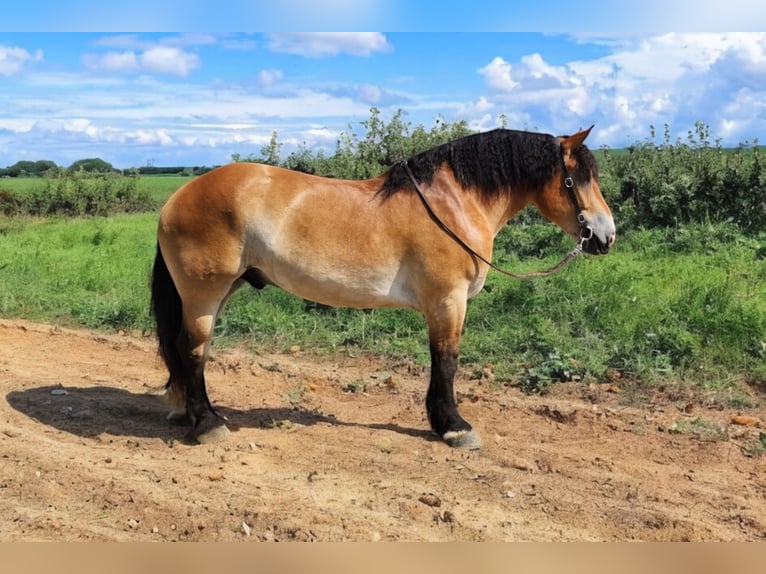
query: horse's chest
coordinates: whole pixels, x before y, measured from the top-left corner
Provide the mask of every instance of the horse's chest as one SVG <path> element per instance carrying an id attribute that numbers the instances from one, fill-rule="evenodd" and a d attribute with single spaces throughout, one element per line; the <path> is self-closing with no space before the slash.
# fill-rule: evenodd
<path id="1" fill-rule="evenodd" d="M 467 296 L 469 299 L 479 294 L 483 288 L 486 281 L 486 274 L 479 274 L 469 285 Z"/>

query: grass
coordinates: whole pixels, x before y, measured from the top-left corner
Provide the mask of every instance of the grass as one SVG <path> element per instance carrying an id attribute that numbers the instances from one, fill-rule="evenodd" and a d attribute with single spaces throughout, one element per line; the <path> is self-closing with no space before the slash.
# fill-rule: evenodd
<path id="1" fill-rule="evenodd" d="M 680 380 L 715 391 L 745 380 L 761 385 L 766 379 L 766 266 L 764 262 L 764 236 L 748 237 L 725 225 L 633 232 L 620 238 L 614 252 L 604 257 L 580 257 L 558 274 L 544 279 L 516 281 L 491 272 L 485 291 L 470 302 L 460 360 L 465 369 L 493 362 L 497 381 L 514 381 L 530 392 L 542 392 L 559 380 L 600 380 L 608 370 L 645 382 Z M 95 329 L 151 330 L 152 322 L 148 311 L 150 270 L 155 250 L 156 213 L 97 218 L 48 219 L 0 218 L 0 315 Z M 357 348 L 394 357 L 408 357 L 424 365 L 429 361 L 425 322 L 419 314 L 404 310 L 359 310 L 319 308 L 276 288 L 262 290 L 242 289 L 230 301 L 217 326 L 216 346 L 246 340 L 255 350 L 286 351 L 294 345 L 322 354 Z M 519 271 L 548 267 L 570 248 L 569 243 L 553 225 L 532 225 L 507 227 L 497 244 L 496 257 L 503 266 Z"/>
<path id="2" fill-rule="evenodd" d="M 154 175 L 150 176 L 139 176 L 138 189 L 147 191 L 152 199 L 161 204 L 176 190 L 184 184 L 192 179 L 192 176 L 174 175 Z"/>
<path id="3" fill-rule="evenodd" d="M 87 219 L 0 219 L 0 314 L 4 316 L 104 329 L 126 328 L 145 329 L 151 326 L 147 306 L 151 253 L 156 242 L 152 230 L 156 224 L 156 214 L 137 215 Z"/>

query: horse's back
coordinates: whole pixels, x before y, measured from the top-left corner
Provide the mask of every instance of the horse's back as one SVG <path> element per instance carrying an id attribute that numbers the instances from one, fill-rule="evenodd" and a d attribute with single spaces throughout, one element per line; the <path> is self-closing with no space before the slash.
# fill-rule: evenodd
<path id="1" fill-rule="evenodd" d="M 256 223 L 276 220 L 307 185 L 306 178 L 310 176 L 289 170 L 257 163 L 237 162 L 216 168 L 188 182 L 172 194 L 162 209 L 160 216 L 160 232 L 168 235 L 197 237 L 202 244 L 212 240 L 209 236 L 229 233 L 240 236 L 249 228 L 253 228 Z"/>

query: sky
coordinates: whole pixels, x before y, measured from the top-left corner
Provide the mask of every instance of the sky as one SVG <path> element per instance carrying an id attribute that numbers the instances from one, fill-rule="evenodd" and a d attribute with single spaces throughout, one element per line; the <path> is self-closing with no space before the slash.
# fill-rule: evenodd
<path id="1" fill-rule="evenodd" d="M 508 13 L 513 3 L 471 2 L 422 3 L 282 0 L 280 13 L 268 17 L 254 13 L 253 2 L 230 1 L 227 21 L 203 3 L 186 0 L 183 12 L 172 12 L 173 0 L 154 11 L 140 0 L 122 15 L 123 3 L 50 3 L 31 0 L 5 7 L 3 28 L 19 31 L 0 32 L 0 168 L 22 160 L 51 160 L 64 167 L 82 158 L 99 157 L 118 167 L 219 165 L 230 162 L 232 154 L 257 156 L 276 131 L 284 155 L 300 146 L 332 153 L 341 131 L 358 130 L 376 106 L 385 121 L 401 109 L 407 122 L 431 128 L 437 120 L 466 122 L 475 131 L 500 126 L 562 135 L 596 124 L 587 143 L 592 147 L 622 147 L 647 138 L 652 125 L 660 136 L 668 123 L 673 138 L 682 137 L 701 120 L 724 145 L 766 140 L 766 32 L 715 32 L 709 28 L 766 29 L 766 10 L 753 1 L 729 0 L 726 15 L 702 14 L 688 27 L 683 4 L 646 0 L 628 22 L 652 31 L 631 31 L 624 23 L 608 20 L 592 25 L 612 32 L 580 32 L 561 30 L 562 26 L 586 29 L 588 9 L 595 1 L 538 3 L 533 11 Z M 334 24 L 340 29 L 405 29 L 398 32 L 224 32 L 225 28 L 306 29 Z M 426 23 L 435 30 L 407 31 L 409 22 Z M 665 10 L 663 21 L 646 17 L 652 8 Z M 186 29 L 182 32 L 140 31 L 142 27 Z M 51 12 L 53 6 L 67 6 L 66 17 Z M 477 9 L 471 17 L 461 17 L 467 6 Z M 701 32 L 672 32 L 673 27 Z"/>

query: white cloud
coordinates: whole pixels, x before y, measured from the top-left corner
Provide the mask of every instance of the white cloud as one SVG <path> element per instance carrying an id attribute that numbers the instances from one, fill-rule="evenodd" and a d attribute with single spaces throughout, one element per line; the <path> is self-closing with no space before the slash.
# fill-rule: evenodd
<path id="1" fill-rule="evenodd" d="M 538 52 L 521 58 L 525 74 L 528 78 L 545 81 L 549 85 L 563 86 L 568 85 L 579 85 L 581 81 L 575 76 L 571 75 L 564 67 L 551 65 L 546 62 Z"/>
<path id="2" fill-rule="evenodd" d="M 93 71 L 113 73 L 134 73 L 141 72 L 163 74 L 178 76 L 186 76 L 200 65 L 199 57 L 195 53 L 186 51 L 176 46 L 160 44 L 149 45 L 136 39 L 132 36 L 116 36 L 101 40 L 102 45 L 132 47 L 138 48 L 137 50 L 113 51 L 102 53 L 95 53 L 84 54 L 81 59 L 84 66 Z"/>
<path id="3" fill-rule="evenodd" d="M 108 72 L 134 72 L 140 69 L 139 60 L 134 51 L 128 51 L 124 52 L 111 52 L 99 55 L 93 54 L 85 54 L 82 59 L 84 65 L 90 69 Z"/>
<path id="4" fill-rule="evenodd" d="M 478 100 L 469 102 L 461 106 L 457 111 L 457 115 L 460 117 L 466 117 L 470 118 L 486 114 L 491 110 L 497 106 L 482 95 Z"/>
<path id="5" fill-rule="evenodd" d="M 507 92 L 512 90 L 519 84 L 511 78 L 512 65 L 499 56 L 496 57 L 486 66 L 477 70 L 479 74 L 483 75 L 487 84 L 491 89 L 503 92 Z"/>
<path id="6" fill-rule="evenodd" d="M 282 52 L 310 57 L 320 57 L 335 56 L 343 53 L 358 56 L 369 56 L 376 52 L 389 51 L 391 48 L 384 34 L 376 32 L 311 32 L 309 33 L 274 33 L 269 35 L 269 47 L 272 51 Z"/>
<path id="7" fill-rule="evenodd" d="M 180 76 L 185 76 L 199 65 L 199 59 L 197 55 L 192 53 L 186 52 L 175 47 L 157 46 L 145 51 L 140 57 L 142 68 L 150 72 L 157 72 Z"/>
<path id="8" fill-rule="evenodd" d="M 156 129 L 152 130 L 145 130 L 129 131 L 125 132 L 124 137 L 125 141 L 131 141 L 138 144 L 145 145 L 153 145 L 168 146 L 174 144 L 173 138 L 168 134 L 168 130 L 164 129 Z"/>
<path id="9" fill-rule="evenodd" d="M 0 75 L 9 76 L 20 72 L 25 64 L 28 62 L 42 61 L 43 57 L 43 52 L 39 49 L 33 54 L 23 48 L 12 46 L 6 46 L 0 45 Z"/>
<path id="10" fill-rule="evenodd" d="M 337 139 L 340 133 L 339 131 L 334 131 L 324 127 L 313 127 L 303 132 L 303 139 L 310 148 L 313 145 L 324 145 L 334 143 Z"/>

